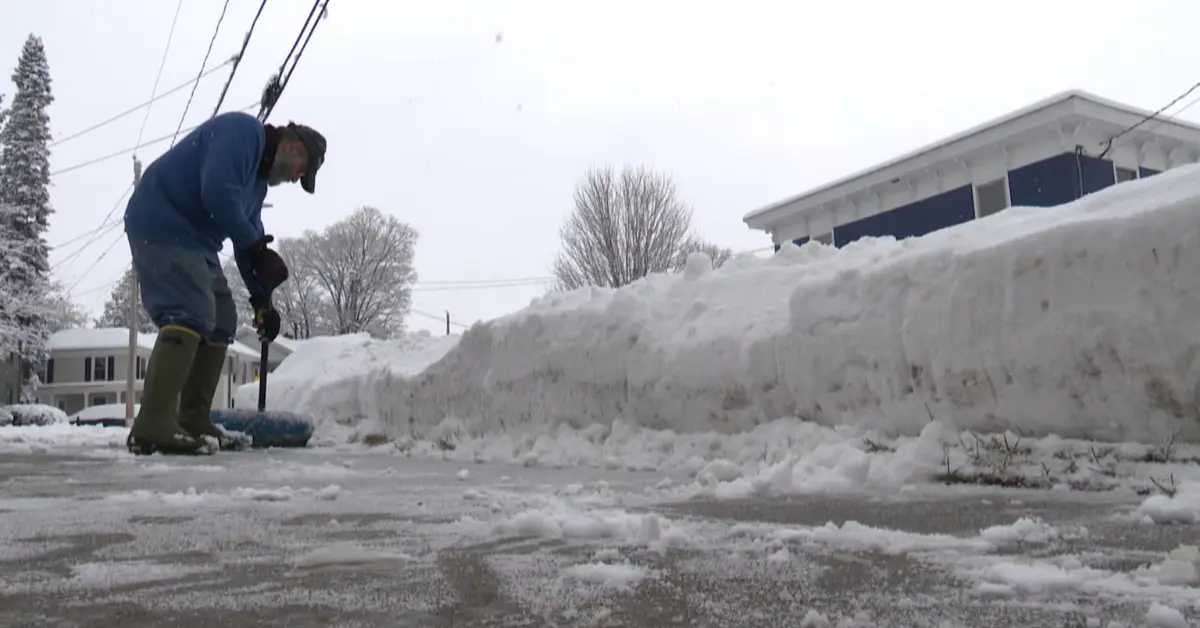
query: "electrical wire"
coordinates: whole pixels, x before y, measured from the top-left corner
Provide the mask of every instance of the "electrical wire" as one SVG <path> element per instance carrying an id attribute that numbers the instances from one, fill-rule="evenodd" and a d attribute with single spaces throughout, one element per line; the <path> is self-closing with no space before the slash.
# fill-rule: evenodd
<path id="1" fill-rule="evenodd" d="M 315 0 L 312 8 L 306 20 L 291 49 L 281 65 L 279 71 L 270 81 L 263 94 L 258 119 L 265 123 L 269 117 L 287 85 L 317 27 L 325 17 L 329 0 Z M 293 61 L 291 67 L 284 73 L 289 61 Z M 318 7 L 321 12 L 314 23 L 313 16 L 318 14 Z M 293 60 L 292 56 L 293 52 L 296 56 Z M 312 28 L 308 29 L 311 22 Z"/>
<path id="2" fill-rule="evenodd" d="M 151 98 L 150 102 L 154 102 L 154 97 L 157 92 L 158 87 L 171 45 L 183 2 L 183 0 L 178 0 L 176 8 L 158 70 L 152 89 Z M 137 143 L 141 142 L 152 107 L 148 106 L 141 125 L 138 136 Z M 203 73 L 194 81 L 199 82 L 203 75 Z"/>
<path id="3" fill-rule="evenodd" d="M 199 124 L 177 131 L 173 134 L 169 134 L 150 140 L 144 142 L 132 147 L 121 150 L 51 172 L 50 175 L 54 176 L 76 170 L 102 162 L 123 155 L 134 152 L 138 149 L 172 139 L 180 133 L 187 133 L 201 125 Z M 258 106 L 258 102 L 241 108 L 240 111 L 248 111 Z"/>
<path id="4" fill-rule="evenodd" d="M 203 60 L 201 66 L 201 73 L 207 64 L 217 37 L 224 19 L 226 15 L 230 0 L 225 0 L 223 6 L 221 14 L 215 27 Z M 198 81 L 194 84 L 178 124 L 175 134 L 172 138 L 172 146 L 173 146 L 181 130 L 194 97 Z"/>
<path id="5" fill-rule="evenodd" d="M 51 247 L 51 249 L 57 250 L 97 233 L 109 226 L 113 225 L 120 222 L 120 220 L 112 221 L 110 219 L 125 198 L 134 189 L 131 183 L 113 205 L 99 226 L 93 230 L 71 239 L 67 241 Z M 83 246 L 83 248 L 90 246 L 91 242 Z"/>
<path id="6" fill-rule="evenodd" d="M 1200 89 L 1200 82 L 1198 82 L 1183 93 L 1155 112 L 1147 116 L 1135 124 L 1121 131 L 1107 140 L 1105 149 L 1096 157 L 1101 159 L 1105 157 L 1112 148 L 1115 140 L 1134 130 L 1145 123 L 1155 119 L 1161 114 L 1188 96 L 1197 89 Z"/>
<path id="7" fill-rule="evenodd" d="M 171 89 L 156 96 L 150 100 L 139 104 L 100 122 L 56 141 L 48 145 L 50 148 L 87 134 L 110 124 L 140 110 L 148 107 L 154 103 L 195 83 L 197 79 L 191 79 Z M 201 79 L 217 71 L 233 62 L 233 57 L 207 70 L 200 75 Z"/>
<path id="8" fill-rule="evenodd" d="M 116 245 L 116 244 L 122 240 L 124 235 L 123 231 L 119 231 L 116 236 L 112 241 L 104 250 L 91 266 L 90 265 L 67 290 L 68 293 L 72 293 L 89 273 L 95 269 L 99 264 Z"/>
<path id="9" fill-rule="evenodd" d="M 247 48 L 258 21 L 264 10 L 267 0 L 262 0 L 255 16 L 243 40 L 241 49 L 234 58 L 233 67 L 227 80 L 222 90 L 212 114 L 215 117 L 219 112 L 220 108 L 223 103 L 238 68 Z"/>

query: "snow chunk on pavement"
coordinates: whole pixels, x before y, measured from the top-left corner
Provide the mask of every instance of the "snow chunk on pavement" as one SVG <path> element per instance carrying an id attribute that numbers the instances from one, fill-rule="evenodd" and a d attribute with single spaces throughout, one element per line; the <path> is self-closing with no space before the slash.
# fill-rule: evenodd
<path id="1" fill-rule="evenodd" d="M 53 448 L 97 448 L 118 447 L 123 450 L 128 432 L 127 428 L 109 428 L 98 426 L 78 426 L 67 423 L 56 423 L 48 425 L 12 426 L 0 426 L 0 452 L 9 453 L 34 453 Z"/>
<path id="2" fill-rule="evenodd" d="M 352 542 L 345 542 L 320 547 L 309 551 L 293 559 L 292 566 L 298 570 L 310 570 L 322 568 L 355 568 L 359 567 L 392 565 L 415 561 L 419 559 L 405 553 L 384 551 L 377 549 L 368 549 Z"/>
<path id="3" fill-rule="evenodd" d="M 622 591 L 629 591 L 652 573 L 650 569 L 629 563 L 615 563 L 593 562 L 568 567 L 562 570 L 562 575 L 567 578 L 586 583 L 604 585 Z"/>
<path id="4" fill-rule="evenodd" d="M 1151 604 L 1148 610 L 1146 618 L 1148 628 L 1188 628 L 1188 623 L 1183 614 L 1178 610 L 1157 602 Z"/>

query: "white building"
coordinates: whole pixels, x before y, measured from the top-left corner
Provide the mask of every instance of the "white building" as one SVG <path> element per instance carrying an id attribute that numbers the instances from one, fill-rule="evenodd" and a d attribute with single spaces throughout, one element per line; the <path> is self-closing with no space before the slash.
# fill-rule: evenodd
<path id="1" fill-rule="evenodd" d="M 268 354 L 268 373 L 273 372 L 284 359 L 288 357 L 303 340 L 297 340 L 280 336 L 270 343 Z M 256 355 L 261 356 L 261 342 L 258 338 L 256 330 L 252 326 L 242 325 L 237 332 L 235 338 L 248 347 L 256 349 Z M 258 374 L 256 370 L 253 377 L 257 378 Z M 257 381 L 255 379 L 249 381 Z"/>
<path id="2" fill-rule="evenodd" d="M 56 332 L 48 339 L 49 359 L 43 371 L 39 373 L 41 384 L 38 389 L 39 402 L 59 407 L 69 415 L 88 407 L 106 404 L 124 404 L 126 399 L 126 381 L 130 363 L 128 355 L 129 333 L 126 328 L 102 328 L 98 329 L 73 329 Z M 232 408 L 232 391 L 257 375 L 259 353 L 236 341 L 230 347 L 222 380 L 214 397 L 213 408 Z M 139 334 L 134 365 L 135 403 L 140 403 L 146 367 L 156 339 L 156 334 Z"/>
<path id="3" fill-rule="evenodd" d="M 1200 161 L 1200 125 L 1161 117 L 1148 120 L 1152 113 L 1079 91 L 1070 90 L 889 161 L 746 214 L 744 221 L 749 227 L 769 233 L 777 247 L 789 241 L 801 244 L 813 239 L 839 247 L 863 237 L 893 236 L 899 239 L 916 236 L 993 214 L 1015 205 L 1041 207 L 1059 205 L 1114 184 Z"/>

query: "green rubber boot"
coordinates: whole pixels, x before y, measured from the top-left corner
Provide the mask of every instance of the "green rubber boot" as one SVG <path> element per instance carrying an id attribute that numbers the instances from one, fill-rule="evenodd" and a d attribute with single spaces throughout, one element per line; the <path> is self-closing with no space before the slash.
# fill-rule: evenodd
<path id="1" fill-rule="evenodd" d="M 221 451 L 233 451 L 245 449 L 248 445 L 248 437 L 240 432 L 227 431 L 213 423 L 211 416 L 212 402 L 221 378 L 227 352 L 227 345 L 215 343 L 201 343 L 197 349 L 190 374 L 181 391 L 180 404 L 180 427 L 196 438 L 210 437 L 217 439 Z"/>
<path id="2" fill-rule="evenodd" d="M 199 342 L 199 336 L 190 330 L 174 326 L 167 326 L 160 329 L 146 372 L 142 401 L 126 443 L 131 452 L 140 455 L 159 453 L 167 455 L 200 455 L 214 453 L 215 449 L 204 439 L 190 435 L 179 426 L 177 409 L 180 392 L 189 375 Z"/>

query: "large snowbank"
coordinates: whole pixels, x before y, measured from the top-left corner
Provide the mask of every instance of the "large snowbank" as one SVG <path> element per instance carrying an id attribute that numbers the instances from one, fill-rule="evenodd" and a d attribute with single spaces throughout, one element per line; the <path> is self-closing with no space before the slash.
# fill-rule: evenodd
<path id="1" fill-rule="evenodd" d="M 827 425 L 855 424 L 916 437 L 933 418 L 957 429 L 995 432 L 1010 429 L 1068 437 L 1157 442 L 1175 433 L 1191 441 L 1199 437 L 1200 367 L 1196 360 L 1200 336 L 1200 167 L 1192 166 L 1110 188 L 1057 208 L 1019 208 L 917 239 L 865 239 L 838 250 L 815 243 L 786 247 L 770 259 L 740 256 L 716 272 L 696 256 L 682 274 L 652 276 L 622 289 L 584 289 L 542 297 L 520 312 L 472 327 L 459 339 L 376 342 L 361 337 L 310 341 L 283 363 L 269 390 L 269 407 L 384 423 L 396 435 L 422 430 L 449 417 L 464 418 L 475 432 L 567 422 L 578 427 L 623 419 L 633 424 L 678 432 L 740 432 L 777 418 L 796 417 Z M 253 403 L 251 391 L 241 390 L 238 405 Z"/>
<path id="2" fill-rule="evenodd" d="M 314 338 L 291 344 L 295 351 L 267 376 L 267 409 L 291 411 L 314 417 L 320 434 L 336 430 L 335 425 L 355 425 L 365 421 L 371 424 L 395 420 L 391 408 L 377 404 L 387 398 L 377 394 L 417 375 L 429 364 L 441 358 L 457 341 L 457 336 L 435 337 L 425 331 L 390 340 L 373 340 L 366 334 Z M 256 408 L 259 383 L 240 386 L 234 394 L 237 408 Z"/>

